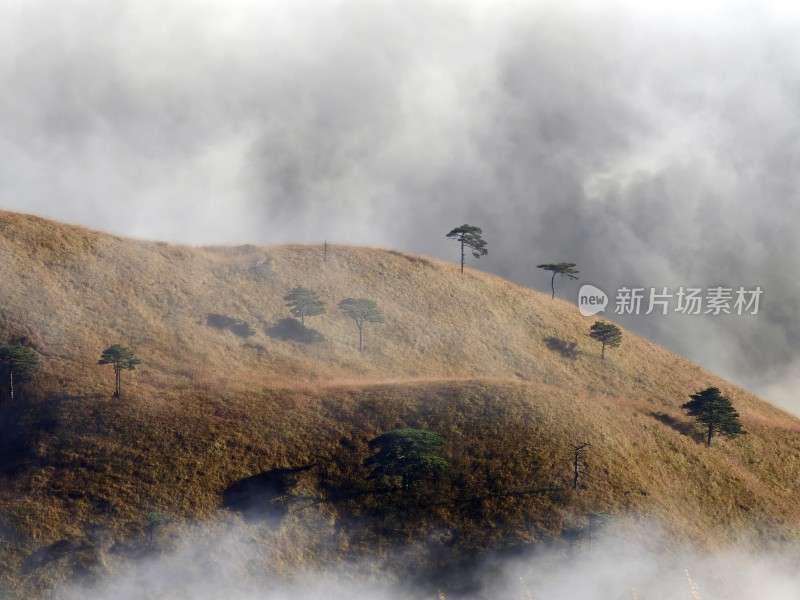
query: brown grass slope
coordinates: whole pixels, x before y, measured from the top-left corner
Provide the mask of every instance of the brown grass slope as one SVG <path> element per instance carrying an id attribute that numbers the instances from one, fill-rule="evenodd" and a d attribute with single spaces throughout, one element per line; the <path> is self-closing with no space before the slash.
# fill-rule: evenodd
<path id="1" fill-rule="evenodd" d="M 120 553 L 142 534 L 142 513 L 154 509 L 180 520 L 216 515 L 235 483 L 271 470 L 310 467 L 292 476 L 280 502 L 280 523 L 271 543 L 290 563 L 388 548 L 392 541 L 421 541 L 434 532 L 447 532 L 439 548 L 457 549 L 459 556 L 561 536 L 580 528 L 582 514 L 602 511 L 649 516 L 669 531 L 710 546 L 745 539 L 793 538 L 800 519 L 798 480 L 800 421 L 628 331 L 621 346 L 599 359 L 599 346 L 586 336 L 590 323 L 572 305 L 473 269 L 461 276 L 457 265 L 380 249 L 331 246 L 324 264 L 321 246 L 229 247 L 196 248 L 130 240 L 20 214 L 0 213 L 0 330 L 5 340 L 23 338 L 41 355 L 42 369 L 23 401 L 0 408 L 0 538 L 0 584 L 23 595 L 37 593 L 74 572 L 101 571 L 106 551 Z M 423 485 L 411 499 L 366 483 L 360 463 L 368 455 L 367 440 L 400 425 L 436 430 L 448 440 L 444 453 L 454 466 L 441 480 Z M 749 435 L 733 440 L 718 440 L 708 449 L 692 432 L 679 407 L 691 392 L 716 384 L 733 399 Z M 295 339 L 282 298 L 296 284 L 317 290 L 329 311 L 306 321 L 317 337 L 311 342 Z M 358 353 L 356 325 L 335 308 L 344 297 L 374 298 L 386 317 L 383 324 L 367 326 L 366 353 Z M 131 346 L 144 364 L 123 376 L 123 400 L 114 400 L 111 368 L 96 365 L 101 351 L 113 342 Z M 583 492 L 569 492 L 570 449 L 583 441 L 592 442 Z M 73 551 L 40 559 L 55 542 Z M 221 315 L 250 327 L 219 328 Z"/>

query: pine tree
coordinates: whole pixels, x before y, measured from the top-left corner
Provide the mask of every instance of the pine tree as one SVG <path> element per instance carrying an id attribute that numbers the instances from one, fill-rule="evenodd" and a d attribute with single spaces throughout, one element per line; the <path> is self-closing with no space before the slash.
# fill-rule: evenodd
<path id="1" fill-rule="evenodd" d="M 707 446 L 711 445 L 712 436 L 716 433 L 731 437 L 745 433 L 740 422 L 738 412 L 734 409 L 730 400 L 723 396 L 717 387 L 709 387 L 690 396 L 691 400 L 680 407 L 688 411 L 688 415 L 694 417 L 703 427 L 706 431 L 706 438 Z"/>
<path id="2" fill-rule="evenodd" d="M 445 441 L 439 434 L 414 428 L 402 428 L 385 433 L 371 440 L 368 447 L 377 453 L 366 460 L 364 466 L 373 468 L 367 479 L 376 479 L 384 477 L 400 477 L 403 494 L 410 491 L 414 483 L 429 475 L 449 469 L 450 465 L 446 460 L 434 454 L 444 445 Z"/>
<path id="3" fill-rule="evenodd" d="M 574 280 L 578 279 L 577 275 L 579 271 L 575 269 L 576 265 L 575 263 L 560 262 L 561 263 L 549 263 L 537 265 L 537 268 L 552 272 L 551 283 L 551 287 L 552 293 L 551 298 L 554 298 L 555 291 L 554 284 L 556 275 L 565 276 Z"/>
<path id="4" fill-rule="evenodd" d="M 468 247 L 472 249 L 472 254 L 476 259 L 488 254 L 486 247 L 487 243 L 482 238 L 482 228 L 465 224 L 450 231 L 446 236 L 460 243 L 461 253 L 461 272 L 463 275 L 465 262 L 465 248 Z"/>
<path id="5" fill-rule="evenodd" d="M 141 364 L 141 360 L 135 357 L 132 350 L 119 344 L 115 344 L 104 350 L 98 363 L 102 365 L 109 364 L 113 365 L 115 374 L 115 390 L 114 397 L 121 398 L 121 372 L 124 370 L 135 370 L 136 366 Z"/>
<path id="6" fill-rule="evenodd" d="M 614 324 L 601 321 L 596 321 L 590 328 L 589 336 L 602 343 L 602 351 L 601 356 L 604 361 L 605 346 L 612 347 L 618 347 L 622 339 L 622 333 L 618 326 Z"/>
<path id="7" fill-rule="evenodd" d="M 288 293 L 284 298 L 286 305 L 294 317 L 300 319 L 303 329 L 305 329 L 304 318 L 315 316 L 325 313 L 325 303 L 319 299 L 317 293 L 311 290 L 301 286 L 297 286 Z"/>
<path id="8" fill-rule="evenodd" d="M 3 374 L 3 380 L 8 390 L 8 394 L 11 401 L 15 400 L 15 384 L 19 382 L 29 381 L 38 369 L 39 364 L 38 355 L 28 348 L 20 344 L 15 344 L 0 347 L 0 364 Z"/>
<path id="9" fill-rule="evenodd" d="M 363 342 L 364 336 L 364 327 L 365 323 L 382 323 L 384 320 L 382 313 L 378 308 L 375 301 L 362 298 L 346 298 L 338 304 L 339 308 L 348 316 L 354 320 L 359 330 L 359 351 L 363 352 L 364 346 Z"/>

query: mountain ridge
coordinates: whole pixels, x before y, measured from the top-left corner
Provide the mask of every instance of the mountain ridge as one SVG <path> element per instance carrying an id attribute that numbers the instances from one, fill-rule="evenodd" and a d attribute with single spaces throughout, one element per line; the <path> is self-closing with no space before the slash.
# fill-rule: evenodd
<path id="1" fill-rule="evenodd" d="M 16 213 L 0 212 L 0 327 L 5 343 L 19 339 L 41 354 L 41 370 L 17 403 L 0 406 L 0 529 L 8 543 L 0 550 L 1 584 L 20 597 L 34 597 L 73 577 L 104 573 L 108 562 L 125 562 L 144 535 L 143 514 L 155 510 L 171 516 L 176 524 L 246 513 L 228 502 L 237 486 L 301 469 L 292 484 L 270 500 L 280 538 L 277 564 L 288 570 L 298 552 L 313 562 L 349 555 L 355 546 L 391 562 L 391 547 L 400 541 L 435 549 L 439 568 L 496 549 L 567 539 L 586 528 L 588 515 L 604 513 L 655 521 L 672 535 L 709 547 L 795 538 L 800 520 L 800 420 L 625 329 L 622 345 L 600 358 L 600 345 L 587 337 L 590 323 L 572 304 L 470 268 L 461 276 L 458 265 L 389 250 L 331 245 L 325 262 L 321 245 L 189 247 L 122 238 Z M 410 499 L 365 483 L 363 464 L 371 437 L 403 425 L 440 432 L 452 470 Z M 680 407 L 688 395 L 711 385 L 722 388 L 739 411 L 748 435 L 705 447 Z M 345 297 L 371 297 L 384 313 L 385 323 L 368 325 L 365 353 L 359 353 L 356 326 L 335 307 Z M 318 291 L 329 312 L 307 320 L 308 333 L 291 320 L 282 298 L 297 284 Z M 130 346 L 144 364 L 122 376 L 123 399 L 113 400 L 113 372 L 96 361 L 112 342 Z M 584 441 L 592 443 L 582 488 L 571 489 L 572 450 Z M 78 550 L 26 572 L 29 559 L 68 539 Z M 449 532 L 441 541 L 429 542 L 434 531 Z M 302 522 L 310 514 L 316 529 Z M 106 542 L 95 541 L 100 528 Z"/>

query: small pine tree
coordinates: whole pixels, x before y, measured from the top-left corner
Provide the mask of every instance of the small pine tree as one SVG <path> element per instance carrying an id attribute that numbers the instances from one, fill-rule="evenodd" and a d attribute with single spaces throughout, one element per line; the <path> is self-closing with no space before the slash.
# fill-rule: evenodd
<path id="1" fill-rule="evenodd" d="M 601 321 L 596 321 L 590 328 L 589 336 L 602 343 L 602 351 L 601 356 L 604 361 L 605 346 L 612 347 L 618 347 L 622 339 L 622 333 L 618 326 L 614 324 Z"/>
<path id="2" fill-rule="evenodd" d="M 166 515 L 158 511 L 148 511 L 143 514 L 143 519 L 145 523 L 145 527 L 148 534 L 148 546 L 152 546 L 156 532 L 160 529 L 167 523 L 168 519 Z"/>
<path id="3" fill-rule="evenodd" d="M 401 490 L 404 494 L 410 491 L 414 483 L 430 475 L 448 470 L 450 466 L 448 462 L 434 453 L 442 448 L 445 442 L 444 438 L 436 433 L 413 428 L 402 428 L 385 433 L 371 440 L 368 447 L 377 453 L 365 460 L 364 465 L 373 469 L 367 479 L 373 480 L 385 477 L 401 477 Z"/>
<path id="4" fill-rule="evenodd" d="M 461 272 L 463 275 L 465 262 L 465 248 L 468 247 L 472 249 L 472 254 L 476 259 L 488 254 L 486 247 L 487 243 L 482 238 L 482 228 L 465 224 L 455 228 L 445 236 L 460 243 L 461 253 Z"/>
<path id="5" fill-rule="evenodd" d="M 537 265 L 537 268 L 552 272 L 551 283 L 551 287 L 552 293 L 551 298 L 554 298 L 555 291 L 554 284 L 556 274 L 563 277 L 565 276 L 574 280 L 578 279 L 577 275 L 579 271 L 575 269 L 576 265 L 575 263 L 559 262 L 561 263 L 549 263 Z"/>
<path id="6" fill-rule="evenodd" d="M 0 347 L 0 368 L 2 368 L 3 377 L 3 381 L 8 391 L 8 396 L 12 402 L 15 398 L 15 383 L 30 380 L 38 369 L 39 364 L 38 355 L 27 347 L 18 343 L 12 345 Z"/>
<path id="7" fill-rule="evenodd" d="M 363 341 L 364 337 L 364 327 L 365 323 L 382 323 L 384 320 L 382 313 L 378 308 L 375 301 L 362 298 L 346 298 L 337 305 L 346 315 L 354 320 L 359 330 L 359 351 L 363 353 L 364 347 Z"/>
<path id="8" fill-rule="evenodd" d="M 300 319 L 303 329 L 305 329 L 304 318 L 315 316 L 325 313 L 325 302 L 319 299 L 317 293 L 311 290 L 301 286 L 297 286 L 288 293 L 284 298 L 286 305 L 294 317 Z"/>
<path id="9" fill-rule="evenodd" d="M 136 366 L 141 364 L 141 360 L 135 357 L 133 351 L 126 347 L 119 344 L 115 344 L 104 350 L 98 363 L 104 365 L 109 364 L 113 365 L 115 374 L 115 389 L 114 398 L 121 398 L 121 372 L 124 370 L 135 370 Z"/>
<path id="10" fill-rule="evenodd" d="M 745 433 L 740 422 L 738 412 L 734 409 L 730 400 L 723 396 L 717 387 L 709 387 L 690 396 L 691 400 L 680 407 L 687 410 L 689 416 L 695 417 L 697 421 L 706 431 L 706 445 L 711 446 L 712 436 L 716 433 L 731 437 Z"/>

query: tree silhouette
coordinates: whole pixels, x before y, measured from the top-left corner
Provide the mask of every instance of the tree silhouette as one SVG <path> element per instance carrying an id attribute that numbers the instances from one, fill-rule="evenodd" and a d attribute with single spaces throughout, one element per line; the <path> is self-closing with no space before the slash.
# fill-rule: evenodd
<path id="1" fill-rule="evenodd" d="M 461 253 L 461 272 L 463 275 L 465 262 L 465 248 L 468 247 L 472 249 L 472 253 L 475 258 L 488 254 L 486 247 L 486 242 L 481 238 L 482 228 L 465 224 L 455 228 L 445 236 L 460 243 Z"/>
<path id="2" fill-rule="evenodd" d="M 604 361 L 604 354 L 606 346 L 611 347 L 618 347 L 622 339 L 622 333 L 618 326 L 614 324 L 601 321 L 596 321 L 590 328 L 589 336 L 602 343 L 602 358 Z"/>
<path id="3" fill-rule="evenodd" d="M 554 282 L 556 275 L 565 276 L 574 280 L 578 279 L 577 275 L 579 271 L 575 269 L 576 265 L 575 263 L 560 262 L 561 263 L 549 263 L 537 265 L 537 268 L 552 272 L 551 283 L 551 287 L 552 293 L 551 298 L 554 298 L 555 291 Z"/>
<path id="4" fill-rule="evenodd" d="M 380 323 L 384 321 L 383 315 L 377 307 L 375 301 L 362 298 L 346 298 L 338 304 L 339 308 L 348 316 L 354 320 L 359 330 L 359 351 L 363 352 L 364 327 L 365 323 Z"/>
<path id="5" fill-rule="evenodd" d="M 141 364 L 141 360 L 135 357 L 132 350 L 119 344 L 115 344 L 104 350 L 98 363 L 102 365 L 109 364 L 113 365 L 115 374 L 115 390 L 114 397 L 121 398 L 121 372 L 124 370 L 135 370 L 136 366 Z"/>
<path id="6" fill-rule="evenodd" d="M 29 381 L 38 369 L 39 364 L 38 355 L 27 347 L 18 343 L 12 345 L 0 347 L 0 368 L 2 368 L 3 378 L 4 383 L 7 387 L 10 400 L 13 401 L 15 397 L 15 382 Z"/>
<path id="7" fill-rule="evenodd" d="M 706 430 L 706 442 L 709 447 L 714 433 L 719 433 L 728 437 L 745 434 L 740 421 L 738 412 L 734 409 L 730 400 L 723 396 L 717 387 L 709 387 L 690 396 L 691 400 L 680 407 L 688 411 L 688 415 L 694 417 Z"/>
<path id="8" fill-rule="evenodd" d="M 325 303 L 319 299 L 317 293 L 302 286 L 297 286 L 288 293 L 284 298 L 286 305 L 290 309 L 290 313 L 295 317 L 300 319 L 303 329 L 305 329 L 304 320 L 307 317 L 316 316 L 325 313 Z"/>
<path id="9" fill-rule="evenodd" d="M 445 441 L 439 434 L 413 428 L 402 428 L 385 433 L 371 440 L 368 447 L 377 453 L 365 460 L 364 465 L 373 469 L 367 479 L 373 480 L 384 477 L 401 477 L 401 490 L 404 494 L 410 491 L 414 483 L 430 475 L 448 470 L 450 466 L 446 460 L 434 454 L 444 445 Z"/>

